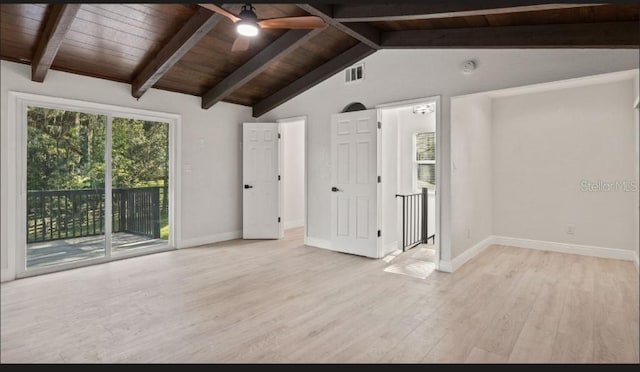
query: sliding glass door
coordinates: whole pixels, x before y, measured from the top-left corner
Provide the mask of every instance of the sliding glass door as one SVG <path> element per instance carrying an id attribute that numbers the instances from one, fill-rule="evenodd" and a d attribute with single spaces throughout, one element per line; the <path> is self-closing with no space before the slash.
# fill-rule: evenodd
<path id="1" fill-rule="evenodd" d="M 31 272 L 52 271 L 98 261 L 106 261 L 114 257 L 169 248 L 170 123 L 150 118 L 131 117 L 113 112 L 90 112 L 76 109 L 25 104 L 26 130 L 26 170 L 25 251 L 19 272 Z"/>
<path id="2" fill-rule="evenodd" d="M 114 117 L 112 121 L 112 184 L 113 206 L 112 253 L 116 254 L 132 250 L 153 248 L 166 246 L 169 236 L 168 216 L 169 148 L 168 132 L 169 127 L 168 123 L 148 121 L 119 117 Z"/>
<path id="3" fill-rule="evenodd" d="M 105 140 L 107 116 L 66 110 L 29 106 L 27 110 L 27 222 L 27 239 L 26 269 L 56 265 L 105 256 L 105 200 L 104 196 L 105 182 Z"/>

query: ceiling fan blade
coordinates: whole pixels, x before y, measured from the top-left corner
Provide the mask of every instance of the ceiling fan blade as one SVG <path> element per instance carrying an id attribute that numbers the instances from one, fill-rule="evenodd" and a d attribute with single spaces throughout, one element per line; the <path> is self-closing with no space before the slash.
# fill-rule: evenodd
<path id="1" fill-rule="evenodd" d="M 298 17 L 289 17 L 275 18 L 262 20 L 258 22 L 259 26 L 263 28 L 275 28 L 298 29 L 310 29 L 321 28 L 325 27 L 325 23 L 323 19 L 319 17 L 315 16 L 302 16 Z"/>
<path id="2" fill-rule="evenodd" d="M 234 14 L 219 6 L 214 4 L 199 4 L 199 6 L 203 7 L 219 14 L 224 16 L 228 18 L 235 23 L 236 22 L 240 20 L 240 18 Z"/>
<path id="3" fill-rule="evenodd" d="M 231 50 L 232 52 L 241 51 L 245 51 L 249 48 L 250 44 L 250 38 L 244 36 L 238 35 L 233 44 Z"/>

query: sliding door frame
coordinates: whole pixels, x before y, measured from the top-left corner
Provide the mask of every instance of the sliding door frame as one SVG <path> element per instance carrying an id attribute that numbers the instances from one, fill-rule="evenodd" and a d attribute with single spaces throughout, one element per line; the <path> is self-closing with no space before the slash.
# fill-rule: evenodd
<path id="1" fill-rule="evenodd" d="M 9 271 L 15 278 L 21 278 L 96 264 L 174 249 L 180 246 L 180 185 L 180 130 L 181 116 L 177 114 L 152 111 L 71 99 L 66 99 L 11 91 L 9 95 L 9 118 L 13 128 L 6 133 L 8 142 L 15 144 L 15 159 L 7 161 L 9 168 L 8 172 L 9 183 L 12 183 L 10 175 L 15 175 L 13 185 L 7 185 L 6 205 L 8 255 Z M 27 144 L 27 106 L 32 106 L 75 111 L 106 116 L 105 131 L 105 256 L 47 267 L 26 270 L 26 194 L 27 160 L 26 156 Z M 112 121 L 113 117 L 120 117 L 168 123 L 169 147 L 169 223 L 170 231 L 168 245 L 162 248 L 119 253 L 116 257 L 111 255 L 110 249 L 111 245 L 112 180 L 111 159 Z"/>

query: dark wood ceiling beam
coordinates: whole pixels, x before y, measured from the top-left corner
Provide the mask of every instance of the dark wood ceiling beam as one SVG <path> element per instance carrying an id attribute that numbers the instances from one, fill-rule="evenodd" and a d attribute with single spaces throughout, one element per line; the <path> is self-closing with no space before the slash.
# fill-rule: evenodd
<path id="1" fill-rule="evenodd" d="M 432 1 L 419 3 L 397 4 L 337 4 L 333 6 L 332 18 L 336 21 L 344 22 L 404 21 L 409 20 L 442 18 L 522 12 L 572 8 L 599 5 L 606 5 L 601 1 L 565 2 L 554 0 L 550 1 L 530 0 L 493 0 L 491 1 Z"/>
<path id="2" fill-rule="evenodd" d="M 51 66 L 68 30 L 69 30 L 74 19 L 81 5 L 82 4 L 63 4 L 57 3 L 51 5 L 51 12 L 48 18 L 43 32 L 38 41 L 32 61 L 32 80 L 38 82 L 43 82 L 48 71 Z"/>
<path id="3" fill-rule="evenodd" d="M 351 36 L 352 37 L 374 49 L 380 49 L 380 31 L 376 28 L 366 23 L 356 23 L 344 24 L 334 19 L 333 18 L 333 12 L 332 5 L 322 4 L 323 5 L 313 4 L 296 4 L 296 5 L 310 14 L 321 17 L 328 24 Z"/>
<path id="4" fill-rule="evenodd" d="M 202 108 L 207 109 L 223 99 L 264 71 L 276 60 L 288 54 L 325 29 L 291 29 L 283 35 L 263 49 L 251 59 L 205 93 L 202 97 Z"/>
<path id="5" fill-rule="evenodd" d="M 638 22 L 605 22 L 603 23 L 555 24 L 516 26 L 486 27 L 450 29 L 414 30 L 383 32 L 382 37 L 382 47 L 391 49 L 406 48 L 416 49 L 427 48 L 593 48 L 640 48 L 640 33 L 638 27 Z"/>
<path id="6" fill-rule="evenodd" d="M 284 88 L 259 102 L 253 106 L 253 116 L 258 117 L 291 99 L 355 63 L 374 53 L 377 50 L 363 43 L 359 43 L 298 79 Z"/>
<path id="7" fill-rule="evenodd" d="M 132 95 L 138 99 L 149 89 L 172 67 L 199 41 L 221 21 L 226 17 L 199 6 L 196 11 L 183 26 L 164 46 L 157 55 L 142 68 L 140 73 L 135 77 L 132 83 Z"/>

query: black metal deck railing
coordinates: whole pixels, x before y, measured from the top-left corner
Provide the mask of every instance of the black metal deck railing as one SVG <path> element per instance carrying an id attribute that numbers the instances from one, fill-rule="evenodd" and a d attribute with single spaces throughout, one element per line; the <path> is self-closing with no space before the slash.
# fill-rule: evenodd
<path id="1" fill-rule="evenodd" d="M 404 251 L 423 243 L 427 243 L 431 239 L 433 244 L 435 241 L 435 234 L 429 234 L 428 229 L 428 188 L 423 188 L 421 193 L 403 195 L 397 194 L 396 197 L 401 198 L 402 218 L 402 246 Z"/>
<path id="2" fill-rule="evenodd" d="M 91 236 L 104 234 L 105 208 L 105 189 L 76 189 L 74 190 L 40 190 L 27 192 L 27 243 Z M 161 198 L 166 197 L 167 187 L 140 187 L 138 188 L 121 188 L 112 190 L 112 232 L 125 232 L 142 235 L 152 238 L 160 238 L 160 229 L 161 213 L 166 212 L 160 202 Z"/>

